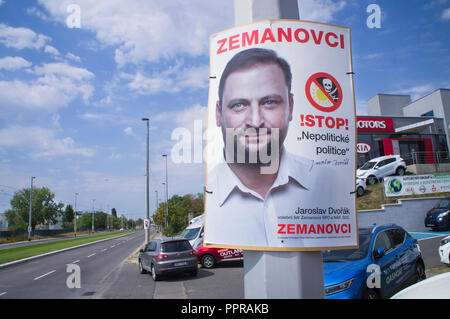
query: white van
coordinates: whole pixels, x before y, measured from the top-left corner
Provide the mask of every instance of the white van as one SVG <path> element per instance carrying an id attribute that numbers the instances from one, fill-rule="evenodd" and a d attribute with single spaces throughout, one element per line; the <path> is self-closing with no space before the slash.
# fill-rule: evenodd
<path id="1" fill-rule="evenodd" d="M 203 243 L 204 223 L 204 214 L 194 218 L 190 221 L 190 223 L 186 228 L 181 234 L 180 237 L 187 239 L 188 239 L 193 249 L 195 249 L 200 245 Z"/>

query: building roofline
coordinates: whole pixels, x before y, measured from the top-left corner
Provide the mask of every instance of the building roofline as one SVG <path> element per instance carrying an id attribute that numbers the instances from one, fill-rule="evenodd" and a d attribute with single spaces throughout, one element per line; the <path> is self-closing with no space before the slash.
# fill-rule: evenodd
<path id="1" fill-rule="evenodd" d="M 442 91 L 442 90 L 446 91 L 450 91 L 450 89 L 441 88 L 437 88 L 439 89 L 436 89 L 429 93 L 417 99 L 402 107 L 403 108 L 408 106 L 422 99 L 427 97 L 432 94 L 438 91 Z"/>

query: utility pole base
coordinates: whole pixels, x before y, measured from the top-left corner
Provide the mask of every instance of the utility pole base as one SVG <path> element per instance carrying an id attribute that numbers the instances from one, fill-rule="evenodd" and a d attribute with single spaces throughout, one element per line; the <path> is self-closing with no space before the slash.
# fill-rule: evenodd
<path id="1" fill-rule="evenodd" d="M 246 299 L 324 299 L 324 293 L 323 284 L 324 280 L 322 262 L 322 252 L 280 252 L 258 251 L 246 251 L 244 253 L 244 287 Z"/>

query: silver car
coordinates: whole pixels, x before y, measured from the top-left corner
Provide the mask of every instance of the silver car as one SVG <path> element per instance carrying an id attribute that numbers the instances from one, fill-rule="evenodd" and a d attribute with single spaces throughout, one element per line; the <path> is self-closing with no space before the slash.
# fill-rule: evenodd
<path id="1" fill-rule="evenodd" d="M 152 240 L 146 245 L 144 249 L 140 250 L 139 259 L 139 269 L 140 273 L 150 272 L 154 281 L 158 281 L 161 275 L 184 272 L 188 272 L 193 276 L 197 275 L 198 266 L 196 254 L 188 240 L 180 238 L 167 238 L 163 239 L 156 239 Z"/>

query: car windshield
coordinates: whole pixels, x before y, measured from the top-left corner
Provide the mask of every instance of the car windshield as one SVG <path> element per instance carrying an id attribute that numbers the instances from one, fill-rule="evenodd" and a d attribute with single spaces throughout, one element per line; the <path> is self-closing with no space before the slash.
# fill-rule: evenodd
<path id="1" fill-rule="evenodd" d="M 165 252 L 169 253 L 172 252 L 178 252 L 182 251 L 191 250 L 192 248 L 189 242 L 190 241 L 184 240 L 180 241 L 173 241 L 162 243 L 162 251 Z"/>
<path id="2" fill-rule="evenodd" d="M 450 200 L 448 199 L 444 199 L 440 201 L 433 207 L 436 208 L 450 208 Z"/>
<path id="3" fill-rule="evenodd" d="M 366 257 L 369 248 L 370 242 L 371 237 L 369 233 L 359 233 L 359 249 L 332 250 L 327 250 L 323 252 L 323 262 L 346 261 L 352 261 L 361 259 Z"/>
<path id="4" fill-rule="evenodd" d="M 199 228 L 194 228 L 186 229 L 181 233 L 180 237 L 190 240 L 194 239 L 198 236 L 199 230 L 200 232 L 201 227 L 197 227 Z"/>
<path id="5" fill-rule="evenodd" d="M 365 163 L 358 169 L 363 170 L 368 170 L 373 168 L 377 163 L 378 162 L 375 162 L 369 161 Z"/>

